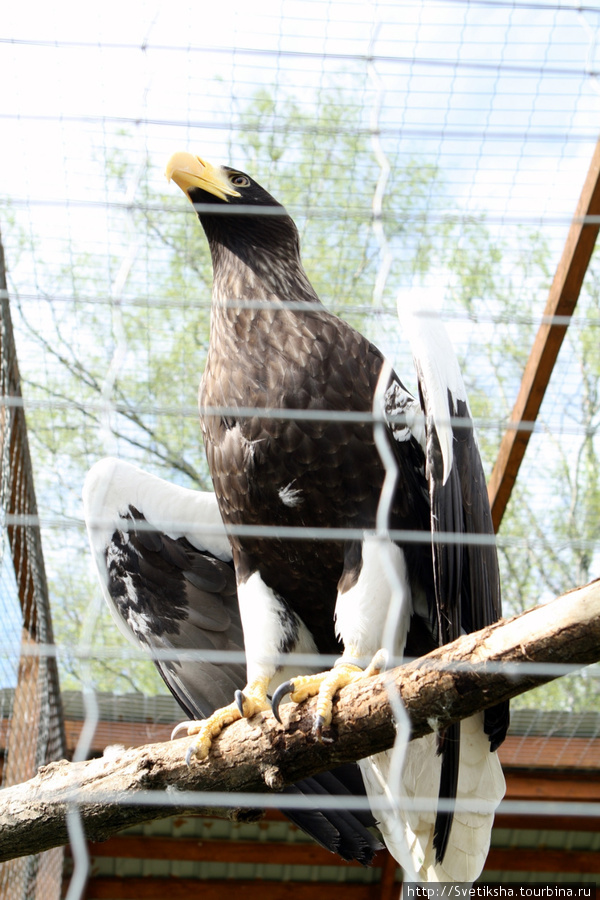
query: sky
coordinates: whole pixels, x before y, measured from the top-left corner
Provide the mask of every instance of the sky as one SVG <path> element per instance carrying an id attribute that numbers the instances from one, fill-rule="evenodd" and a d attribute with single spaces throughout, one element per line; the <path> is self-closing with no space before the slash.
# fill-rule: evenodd
<path id="1" fill-rule="evenodd" d="M 3 130 L 0 175 L 0 193 L 31 201 L 75 199 L 102 193 L 101 176 L 89 170 L 89 155 L 119 127 L 130 128 L 156 155 L 157 175 L 170 146 L 201 144 L 218 154 L 225 151 L 227 134 L 237 121 L 241 105 L 258 87 L 276 85 L 280 95 L 297 95 L 309 103 L 334 82 L 360 84 L 366 121 L 375 101 L 382 104 L 378 123 L 395 146 L 415 144 L 440 159 L 452 175 L 456 196 L 484 210 L 520 215 L 567 213 L 572 207 L 572 181 L 597 134 L 600 97 L 597 79 L 588 74 L 598 68 L 597 36 L 600 6 L 590 3 L 582 12 L 567 4 L 483 2 L 409 2 L 379 3 L 312 0 L 252 3 L 232 0 L 224 10 L 208 2 L 172 5 L 162 2 L 83 4 L 60 1 L 56 4 L 10 4 L 0 23 L 0 72 Z M 549 179 L 556 179 L 551 197 L 541 198 Z"/>
<path id="2" fill-rule="evenodd" d="M 264 127 L 277 129 L 290 102 L 296 102 L 311 124 L 321 104 L 339 88 L 355 100 L 361 129 L 369 135 L 393 173 L 416 156 L 441 170 L 445 184 L 444 209 L 431 197 L 436 216 L 484 216 L 501 239 L 518 243 L 518 227 L 540 227 L 558 259 L 598 135 L 600 122 L 599 46 L 600 3 L 486 0 L 411 0 L 388 2 L 340 0 L 230 0 L 224 8 L 209 2 L 179 3 L 176 8 L 162 0 L 84 4 L 60 0 L 55 4 L 11 4 L 0 19 L 1 142 L 0 147 L 0 198 L 9 198 L 15 215 L 37 249 L 31 254 L 8 253 L 8 264 L 22 292 L 55 291 L 58 278 L 46 274 L 65 270 L 81 252 L 106 260 L 133 252 L 136 238 L 125 223 L 116 235 L 112 211 L 136 200 L 135 177 L 118 194 L 108 188 L 106 176 L 117 148 L 137 167 L 149 159 L 153 188 L 165 190 L 164 165 L 173 151 L 187 148 L 215 161 L 246 168 L 252 164 L 250 149 L 236 139 L 242 117 L 257 91 L 268 89 L 276 100 L 276 114 Z M 323 197 L 318 197 L 321 218 L 335 217 Z M 106 262 L 107 293 L 116 272 Z M 315 141 L 328 142 L 327 133 L 315 133 Z"/>

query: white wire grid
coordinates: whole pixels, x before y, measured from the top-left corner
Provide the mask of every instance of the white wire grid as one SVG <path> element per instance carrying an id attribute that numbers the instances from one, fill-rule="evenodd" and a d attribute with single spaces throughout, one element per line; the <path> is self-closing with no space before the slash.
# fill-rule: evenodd
<path id="1" fill-rule="evenodd" d="M 253 10 L 240 3 L 214 13 L 190 4 L 174 16 L 164 4 L 105 5 L 81 14 L 67 3 L 69 15 L 26 17 L 15 10 L 0 27 L 3 135 L 0 189 L 11 298 L 32 441 L 38 498 L 64 686 L 75 689 L 85 683 L 92 712 L 95 689 L 156 691 L 159 681 L 120 644 L 99 605 L 86 617 L 82 610 L 97 593 L 82 532 L 80 492 L 84 471 L 100 456 L 116 452 L 186 486 L 206 485 L 195 398 L 208 337 L 210 270 L 202 235 L 189 207 L 163 180 L 164 163 L 172 151 L 185 148 L 249 172 L 284 202 L 301 230 L 305 266 L 326 305 L 350 319 L 385 351 L 402 378 L 413 388 L 409 353 L 396 319 L 395 296 L 424 280 L 438 287 L 442 312 L 465 369 L 486 467 L 491 468 L 598 135 L 598 29 L 600 6 L 486 1 L 367 3 L 275 2 Z M 591 468 L 598 452 L 597 364 L 592 351 L 599 320 L 599 272 L 593 263 L 521 470 L 513 518 L 499 534 L 505 601 L 514 612 L 598 574 L 598 505 Z M 573 702 L 584 710 L 597 690 L 591 672 L 570 687 Z"/>

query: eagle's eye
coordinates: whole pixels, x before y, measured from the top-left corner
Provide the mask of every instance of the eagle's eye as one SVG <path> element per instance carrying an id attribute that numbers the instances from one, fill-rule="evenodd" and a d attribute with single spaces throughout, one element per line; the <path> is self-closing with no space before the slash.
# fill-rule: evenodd
<path id="1" fill-rule="evenodd" d="M 246 187 L 250 185 L 250 180 L 246 176 L 239 174 L 230 175 L 230 180 L 233 185 L 241 187 Z"/>

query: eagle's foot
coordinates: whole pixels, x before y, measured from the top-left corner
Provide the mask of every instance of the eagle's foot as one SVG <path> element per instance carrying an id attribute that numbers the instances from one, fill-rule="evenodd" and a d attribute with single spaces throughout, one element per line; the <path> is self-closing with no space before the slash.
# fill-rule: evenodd
<path id="1" fill-rule="evenodd" d="M 317 706 L 313 731 L 318 740 L 322 738 L 323 729 L 331 724 L 332 718 L 333 699 L 335 695 L 342 687 L 375 674 L 381 669 L 381 657 L 378 653 L 369 666 L 365 670 L 354 664 L 342 662 L 329 671 L 313 675 L 299 676 L 279 686 L 273 696 L 272 707 L 275 717 L 281 722 L 279 714 L 279 706 L 284 696 L 290 694 L 291 702 L 298 703 L 312 696 L 318 695 Z"/>
<path id="2" fill-rule="evenodd" d="M 205 759 L 208 755 L 212 742 L 226 726 L 242 718 L 250 718 L 258 712 L 267 711 L 271 709 L 267 694 L 268 678 L 259 678 L 246 686 L 243 691 L 236 691 L 234 703 L 217 710 L 207 719 L 183 722 L 174 729 L 171 736 L 173 739 L 180 731 L 186 731 L 189 736 L 196 735 L 196 739 L 189 747 L 186 754 L 186 763 L 189 767 L 194 757 L 199 760 Z"/>
<path id="3" fill-rule="evenodd" d="M 193 757 L 200 761 L 207 757 L 214 738 L 218 736 L 225 727 L 242 717 L 235 702 L 225 707 L 219 709 L 208 718 L 203 720 L 184 722 L 173 731 L 172 738 L 181 730 L 185 730 L 189 736 L 195 735 L 196 739 L 188 748 L 186 755 L 186 764 L 190 767 Z"/>
<path id="4" fill-rule="evenodd" d="M 242 718 L 250 718 L 260 712 L 271 711 L 271 705 L 267 695 L 267 690 L 270 679 L 266 677 L 257 679 L 245 687 L 243 691 L 235 691 L 235 702 Z"/>

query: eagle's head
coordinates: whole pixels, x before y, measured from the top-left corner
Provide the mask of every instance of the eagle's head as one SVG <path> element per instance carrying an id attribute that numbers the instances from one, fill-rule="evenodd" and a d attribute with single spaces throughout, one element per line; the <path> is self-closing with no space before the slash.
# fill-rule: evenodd
<path id="1" fill-rule="evenodd" d="M 168 161 L 165 174 L 168 180 L 173 180 L 189 198 L 191 202 L 198 205 L 223 203 L 231 206 L 282 207 L 271 195 L 249 176 L 242 172 L 226 166 L 214 166 L 200 157 L 187 152 L 176 152 Z"/>
<path id="2" fill-rule="evenodd" d="M 168 161 L 165 174 L 168 180 L 174 180 L 194 206 L 207 233 L 206 223 L 223 216 L 229 230 L 244 228 L 244 220 L 252 219 L 252 228 L 256 228 L 261 219 L 273 226 L 275 230 L 283 233 L 291 227 L 295 230 L 295 226 L 282 205 L 277 201 L 259 184 L 245 173 L 227 166 L 214 166 L 200 157 L 186 152 L 177 152 Z"/>
<path id="3" fill-rule="evenodd" d="M 293 285 L 297 281 L 299 299 L 316 299 L 314 292 L 308 283 L 301 267 L 299 238 L 297 228 L 283 206 L 249 175 L 227 166 L 214 166 L 200 157 L 187 152 L 177 152 L 168 161 L 165 174 L 181 188 L 195 208 L 208 239 L 212 255 L 216 278 L 221 276 L 225 266 L 230 270 L 232 256 L 254 271 L 258 276 L 271 282 L 274 292 L 281 294 L 284 284 Z"/>

